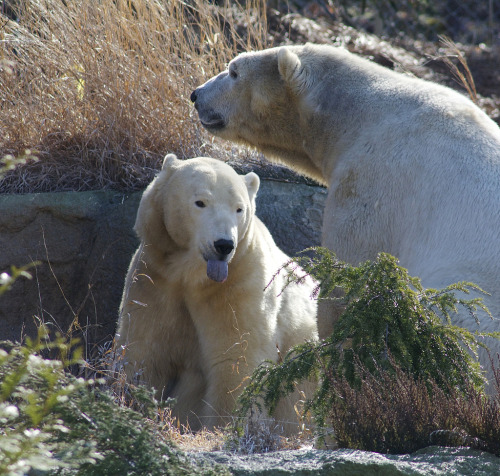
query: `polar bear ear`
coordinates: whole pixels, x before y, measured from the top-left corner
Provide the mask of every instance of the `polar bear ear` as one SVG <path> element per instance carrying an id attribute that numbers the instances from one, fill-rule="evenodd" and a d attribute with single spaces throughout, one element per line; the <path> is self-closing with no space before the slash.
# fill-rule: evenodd
<path id="1" fill-rule="evenodd" d="M 170 153 L 166 155 L 163 161 L 162 167 L 162 171 L 171 167 L 177 162 L 179 162 L 179 160 L 175 154 L 171 153 Z"/>
<path id="2" fill-rule="evenodd" d="M 158 185 L 158 176 L 145 190 L 139 204 L 134 228 L 141 241 L 152 247 L 167 251 L 173 249 L 174 243 L 166 228 L 164 220 L 164 195 L 161 189 L 164 184 L 162 179 L 160 188 Z"/>
<path id="3" fill-rule="evenodd" d="M 260 185 L 260 180 L 258 175 L 253 172 L 249 172 L 251 173 L 246 174 L 243 178 L 247 187 L 248 192 L 250 200 L 254 200 Z"/>
<path id="4" fill-rule="evenodd" d="M 165 156 L 160 173 L 165 179 L 170 177 L 174 171 L 178 169 L 184 162 L 184 161 L 178 159 L 175 154 L 170 153 Z"/>
<path id="5" fill-rule="evenodd" d="M 299 92 L 307 88 L 308 87 L 309 75 L 307 70 L 301 62 L 298 56 L 286 47 L 282 47 L 278 53 L 278 68 L 281 76 L 291 87 Z"/>

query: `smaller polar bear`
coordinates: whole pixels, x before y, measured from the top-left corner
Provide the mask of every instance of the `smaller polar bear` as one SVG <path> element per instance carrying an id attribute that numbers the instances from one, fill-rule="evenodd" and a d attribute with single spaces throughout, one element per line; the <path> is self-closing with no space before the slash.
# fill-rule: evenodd
<path id="1" fill-rule="evenodd" d="M 285 46 L 240 55 L 231 61 L 227 69 L 195 90 L 191 96 L 202 124 L 209 132 L 222 138 L 253 146 L 272 159 L 320 181 L 329 187 L 325 206 L 322 244 L 336 253 L 339 258 L 354 265 L 373 259 L 382 251 L 390 253 L 428 288 L 442 288 L 460 280 L 472 281 L 491 294 L 484 301 L 496 319 L 482 315 L 479 327 L 468 311 L 457 316 L 453 323 L 473 330 L 498 331 L 500 312 L 500 129 L 487 115 L 463 95 L 448 88 L 395 72 L 336 47 L 308 44 L 303 46 Z M 319 337 L 329 336 L 339 310 L 330 308 L 328 301 L 321 301 L 318 316 Z M 494 356 L 500 349 L 500 340 L 487 339 Z M 481 363 L 485 369 L 491 368 L 489 357 L 480 349 Z"/>
<path id="2" fill-rule="evenodd" d="M 127 379 L 147 382 L 156 388 L 163 398 L 172 397 L 178 399 L 173 413 L 194 431 L 203 426 L 210 428 L 226 424 L 245 380 L 260 363 L 267 359 L 277 361 L 278 348 L 282 353 L 307 340 L 317 340 L 316 303 L 311 297 L 315 284 L 308 278 L 304 283 L 285 286 L 285 272 L 273 277 L 289 258 L 278 249 L 266 227 L 255 215 L 255 199 L 260 183 L 257 174 L 238 175 L 229 165 L 217 160 L 203 157 L 182 161 L 170 154 L 165 157 L 162 169 L 144 193 L 139 206 L 135 228 L 141 242 L 132 260 L 126 280 L 116 337 L 118 352 L 122 351 Z M 290 420 L 294 416 L 293 403 L 290 399 L 277 408 L 276 419 Z"/>

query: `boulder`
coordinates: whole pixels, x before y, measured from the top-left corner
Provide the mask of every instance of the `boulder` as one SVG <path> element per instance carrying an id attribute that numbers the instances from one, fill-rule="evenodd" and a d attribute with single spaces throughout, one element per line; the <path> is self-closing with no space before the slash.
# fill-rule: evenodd
<path id="1" fill-rule="evenodd" d="M 379 475 L 390 476 L 465 475 L 491 475 L 498 474 L 500 466 L 500 458 L 491 454 L 466 448 L 428 447 L 411 454 L 397 455 L 385 455 L 377 453 L 356 450 L 342 449 L 332 451 L 307 449 L 280 451 L 264 454 L 242 455 L 221 452 L 201 453 L 190 453 L 190 457 L 193 462 L 206 468 L 221 466 L 227 468 L 233 476 L 345 476 L 354 475 L 372 476 Z"/>
<path id="2" fill-rule="evenodd" d="M 46 322 L 54 331 L 81 335 L 89 349 L 110 341 L 114 333 L 124 280 L 131 256 L 139 243 L 133 229 L 141 192 L 127 194 L 111 191 L 91 191 L 17 195 L 0 195 L 0 272 L 9 271 L 12 265 L 19 267 L 37 261 L 37 265 L 31 268 L 32 279 L 19 278 L 8 292 L 0 297 L 0 340 L 20 340 L 23 335 L 34 336 L 38 322 Z M 258 214 L 269 228 L 279 246 L 286 252 L 292 255 L 307 247 L 319 244 L 323 205 L 326 195 L 325 190 L 320 187 L 263 180 L 257 200 Z"/>

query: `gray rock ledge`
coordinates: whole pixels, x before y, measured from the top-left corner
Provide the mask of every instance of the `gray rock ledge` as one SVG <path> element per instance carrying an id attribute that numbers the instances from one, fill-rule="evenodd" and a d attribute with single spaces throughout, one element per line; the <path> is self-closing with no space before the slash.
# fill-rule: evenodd
<path id="1" fill-rule="evenodd" d="M 19 340 L 22 335 L 35 335 L 36 320 L 49 323 L 53 329 L 66 332 L 77 315 L 79 325 L 84 329 L 83 336 L 89 350 L 95 344 L 101 344 L 110 340 L 114 332 L 126 272 L 132 255 L 139 243 L 133 230 L 137 209 L 142 192 L 133 193 L 128 195 L 113 191 L 91 191 L 11 195 L 0 195 L 0 273 L 9 270 L 11 265 L 19 267 L 38 260 L 41 264 L 32 270 L 33 280 L 19 279 L 8 293 L 0 297 L 0 340 Z M 286 252 L 292 255 L 305 248 L 320 243 L 323 204 L 326 196 L 325 189 L 301 184 L 263 180 L 257 198 L 257 214 L 269 228 L 279 246 Z"/>
<path id="2" fill-rule="evenodd" d="M 234 476 L 363 476 L 430 475 L 491 476 L 500 474 L 500 458 L 491 454 L 465 448 L 450 448 L 433 446 L 408 455 L 384 455 L 376 453 L 344 449 L 331 451 L 307 449 L 283 451 L 254 455 L 242 455 L 217 452 L 190 453 L 189 457 L 196 464 L 212 465 L 217 464 L 227 467 Z"/>

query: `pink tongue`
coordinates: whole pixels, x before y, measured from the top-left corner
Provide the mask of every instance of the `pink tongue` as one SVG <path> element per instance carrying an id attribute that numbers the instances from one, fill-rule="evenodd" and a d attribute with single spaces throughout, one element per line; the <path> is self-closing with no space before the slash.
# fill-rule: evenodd
<path id="1" fill-rule="evenodd" d="M 228 275 L 228 264 L 226 261 L 214 260 L 207 260 L 207 276 L 211 279 L 217 282 L 223 282 L 227 279 Z"/>

